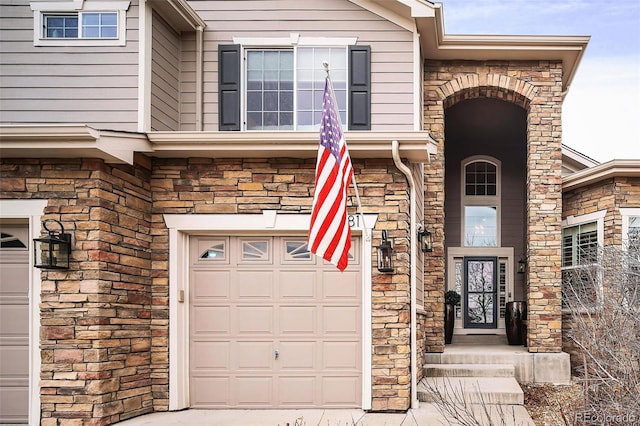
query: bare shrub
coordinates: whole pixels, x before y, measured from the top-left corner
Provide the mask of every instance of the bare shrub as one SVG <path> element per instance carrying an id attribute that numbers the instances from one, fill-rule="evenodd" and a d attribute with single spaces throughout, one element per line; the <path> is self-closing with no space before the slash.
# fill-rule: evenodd
<path id="1" fill-rule="evenodd" d="M 563 272 L 563 306 L 570 314 L 571 325 L 568 329 L 567 336 L 581 351 L 582 360 L 578 368 L 578 379 L 583 385 L 583 395 L 575 409 L 574 418 L 575 423 L 589 423 L 593 420 L 608 424 L 625 424 L 629 421 L 640 421 L 640 250 L 632 246 L 624 250 L 617 247 L 607 247 L 585 257 L 591 260 L 590 265 L 579 265 Z"/>

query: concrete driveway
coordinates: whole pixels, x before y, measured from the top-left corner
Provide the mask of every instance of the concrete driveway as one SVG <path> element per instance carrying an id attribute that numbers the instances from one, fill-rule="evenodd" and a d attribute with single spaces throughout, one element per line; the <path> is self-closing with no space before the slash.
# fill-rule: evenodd
<path id="1" fill-rule="evenodd" d="M 419 408 L 410 410 L 406 413 L 369 413 L 355 409 L 315 409 L 281 410 L 204 410 L 192 409 L 174 412 L 153 413 L 118 423 L 119 426 L 163 426 L 178 425 L 201 426 L 324 426 L 418 426 L 460 424 L 443 416 L 438 410 L 434 404 L 422 403 Z M 499 406 L 504 416 L 507 425 L 528 425 L 535 426 L 525 408 L 521 406 L 504 406 Z M 498 406 L 489 406 L 495 411 L 491 414 L 495 424 L 500 424 Z M 483 415 L 480 407 L 473 407 L 478 417 Z M 480 424 L 489 424 L 484 420 L 480 420 Z"/>

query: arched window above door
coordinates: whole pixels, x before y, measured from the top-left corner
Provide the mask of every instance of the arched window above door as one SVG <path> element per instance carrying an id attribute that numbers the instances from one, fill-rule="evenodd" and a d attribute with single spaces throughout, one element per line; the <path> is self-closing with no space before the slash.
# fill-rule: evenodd
<path id="1" fill-rule="evenodd" d="M 461 190 L 462 224 L 463 246 L 470 247 L 500 247 L 500 171 L 501 165 L 500 161 L 492 157 L 484 156 L 473 156 L 463 160 L 462 165 Z"/>

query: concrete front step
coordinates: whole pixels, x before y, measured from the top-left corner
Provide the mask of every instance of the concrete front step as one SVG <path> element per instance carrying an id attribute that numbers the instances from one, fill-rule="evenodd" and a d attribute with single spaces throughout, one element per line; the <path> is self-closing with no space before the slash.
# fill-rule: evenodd
<path id="1" fill-rule="evenodd" d="M 442 399 L 450 403 L 489 404 L 524 405 L 524 393 L 515 378 L 461 377 L 426 377 L 418 385 L 417 393 L 419 401 L 436 403 Z"/>
<path id="2" fill-rule="evenodd" d="M 509 377 L 515 377 L 515 367 L 511 364 L 426 364 L 424 367 L 424 375 L 427 377 L 494 377 L 498 378 Z"/>

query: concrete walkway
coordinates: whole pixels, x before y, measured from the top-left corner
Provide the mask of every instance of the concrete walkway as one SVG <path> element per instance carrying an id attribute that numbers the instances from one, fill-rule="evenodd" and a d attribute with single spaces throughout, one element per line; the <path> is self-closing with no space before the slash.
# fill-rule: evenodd
<path id="1" fill-rule="evenodd" d="M 336 426 L 418 426 L 441 425 L 457 425 L 458 423 L 443 416 L 434 404 L 422 403 L 419 408 L 410 410 L 406 413 L 367 413 L 361 410 L 353 409 L 310 409 L 288 410 L 205 410 L 192 409 L 175 412 L 156 413 L 142 416 L 118 423 L 119 426 L 170 426 L 177 425 L 200 426 Z M 502 424 L 499 412 L 503 413 L 504 425 L 516 425 L 535 426 L 525 408 L 519 405 L 513 406 L 502 405 L 488 407 L 493 411 L 491 416 L 494 424 Z M 489 424 L 480 407 L 474 406 L 473 411 L 479 420 L 479 424 Z"/>

